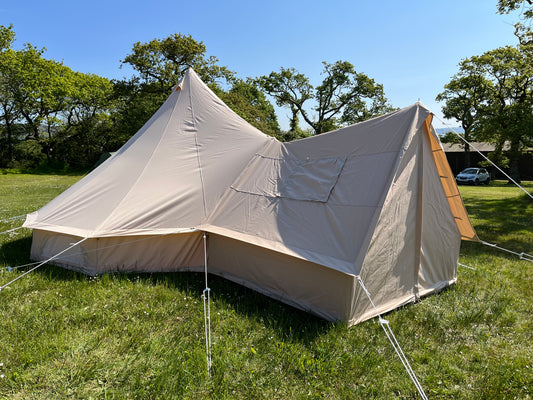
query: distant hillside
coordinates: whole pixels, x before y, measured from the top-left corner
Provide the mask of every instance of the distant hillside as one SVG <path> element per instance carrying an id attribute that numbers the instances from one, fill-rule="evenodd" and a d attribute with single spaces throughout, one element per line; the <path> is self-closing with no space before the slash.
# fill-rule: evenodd
<path id="1" fill-rule="evenodd" d="M 450 131 L 453 131 L 459 133 L 464 133 L 464 131 L 462 127 L 447 127 L 443 128 L 436 128 L 435 130 L 438 135 L 441 136 L 445 134 Z"/>

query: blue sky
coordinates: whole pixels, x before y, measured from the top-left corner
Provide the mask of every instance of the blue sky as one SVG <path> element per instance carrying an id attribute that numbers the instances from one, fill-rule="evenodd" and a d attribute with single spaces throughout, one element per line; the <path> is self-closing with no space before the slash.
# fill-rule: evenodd
<path id="1" fill-rule="evenodd" d="M 174 33 L 190 34 L 195 40 L 204 42 L 209 55 L 214 55 L 241 78 L 265 75 L 282 67 L 293 67 L 310 78 L 312 84 L 318 85 L 321 80 L 322 62 L 349 61 L 362 72 L 384 85 L 386 95 L 394 107 L 405 107 L 419 100 L 441 118 L 441 105 L 434 100 L 456 71 L 459 60 L 502 46 L 516 44 L 513 25 L 517 20 L 516 15 L 496 15 L 496 0 L 451 0 L 315 1 L 311 0 L 231 1 L 169 1 L 165 0 L 137 1 L 94 0 L 90 1 L 62 0 L 37 1 L 19 0 L 0 3 L 0 25 L 13 24 L 17 37 L 16 48 L 27 42 L 39 47 L 46 47 L 45 57 L 60 60 L 74 70 L 119 79 L 134 73 L 128 68 L 120 68 L 120 62 L 131 50 L 134 43 L 166 37 Z M 282 128 L 286 128 L 289 111 L 277 110 Z M 435 121 L 436 128 L 443 124 Z"/>

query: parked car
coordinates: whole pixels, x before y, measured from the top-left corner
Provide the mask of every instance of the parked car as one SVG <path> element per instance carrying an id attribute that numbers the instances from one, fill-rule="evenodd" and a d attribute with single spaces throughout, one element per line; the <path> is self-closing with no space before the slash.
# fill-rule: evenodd
<path id="1" fill-rule="evenodd" d="M 482 168 L 467 168 L 459 173 L 456 177 L 457 184 L 469 184 L 478 185 L 482 183 L 489 185 L 491 179 L 489 174 L 486 169 Z"/>

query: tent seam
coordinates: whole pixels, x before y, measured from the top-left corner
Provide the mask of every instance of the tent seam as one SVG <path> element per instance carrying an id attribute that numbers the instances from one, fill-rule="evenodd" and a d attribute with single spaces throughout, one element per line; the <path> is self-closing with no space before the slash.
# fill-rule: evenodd
<path id="1" fill-rule="evenodd" d="M 204 219 L 207 218 L 207 208 L 205 192 L 205 187 L 201 162 L 199 149 L 198 138 L 198 131 L 196 122 L 196 118 L 193 106 L 191 90 L 189 84 L 189 104 L 192 116 L 192 120 L 195 131 L 194 135 L 195 141 L 195 146 L 198 165 L 199 169 L 200 181 L 202 189 L 202 198 L 204 214 Z"/>

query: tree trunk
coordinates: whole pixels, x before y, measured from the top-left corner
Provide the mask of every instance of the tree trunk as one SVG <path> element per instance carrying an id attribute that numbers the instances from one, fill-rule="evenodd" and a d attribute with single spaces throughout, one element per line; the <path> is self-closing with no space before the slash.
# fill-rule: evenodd
<path id="1" fill-rule="evenodd" d="M 11 122 L 6 112 L 5 116 L 4 114 L 5 127 L 7 138 L 7 159 L 4 164 L 6 166 L 13 161 L 14 156 L 13 137 L 13 127 Z"/>
<path id="2" fill-rule="evenodd" d="M 509 152 L 510 166 L 509 174 L 512 179 L 517 183 L 521 183 L 520 176 L 519 162 L 520 154 L 520 141 L 514 139 L 511 143 L 511 147 Z M 513 182 L 509 181 L 508 183 L 510 184 Z"/>
<path id="3" fill-rule="evenodd" d="M 516 159 L 511 159 L 510 162 L 510 170 L 509 174 L 512 179 L 517 183 L 521 183 L 519 167 L 519 161 Z M 508 184 L 512 184 L 513 183 L 509 180 Z"/>
<path id="4" fill-rule="evenodd" d="M 290 131 L 295 131 L 299 130 L 298 111 L 297 107 L 291 106 L 292 117 L 290 121 Z"/>
<path id="5" fill-rule="evenodd" d="M 6 127 L 8 143 L 8 163 L 12 162 L 14 157 L 13 144 L 13 138 L 12 125 L 6 122 Z"/>
<path id="6" fill-rule="evenodd" d="M 464 140 L 464 147 L 465 155 L 464 159 L 465 165 L 464 163 L 464 168 L 468 168 L 471 167 L 471 151 L 470 144 L 468 144 L 472 141 L 471 134 L 472 124 L 465 121 L 463 121 L 462 125 L 464 132 L 463 136 Z"/>
<path id="7" fill-rule="evenodd" d="M 465 143 L 464 146 L 464 168 L 468 168 L 471 167 L 471 158 L 470 145 L 467 143 Z"/>

